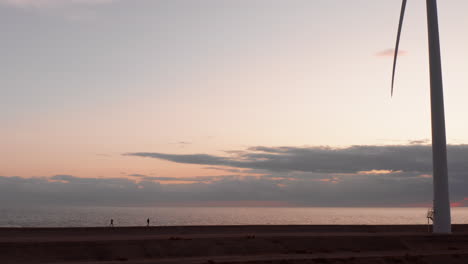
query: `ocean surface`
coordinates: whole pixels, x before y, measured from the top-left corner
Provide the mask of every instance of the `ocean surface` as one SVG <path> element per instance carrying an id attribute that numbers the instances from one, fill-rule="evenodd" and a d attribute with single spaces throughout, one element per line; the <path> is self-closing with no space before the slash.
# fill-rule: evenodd
<path id="1" fill-rule="evenodd" d="M 191 225 L 254 225 L 259 224 L 266 225 L 289 224 L 334 224 L 338 225 L 345 224 L 370 225 L 385 224 L 395 225 L 402 224 L 427 224 L 426 216 L 427 208 L 316 208 L 302 207 L 298 208 L 276 207 L 187 207 L 35 207 L 33 208 L 0 208 L 0 227 L 80 227 L 103 226 L 109 225 L 110 219 L 114 219 L 114 226 L 141 226 L 146 225 L 146 219 L 150 218 L 151 224 L 156 226 Z M 452 223 L 468 224 L 468 208 L 452 208 Z"/>

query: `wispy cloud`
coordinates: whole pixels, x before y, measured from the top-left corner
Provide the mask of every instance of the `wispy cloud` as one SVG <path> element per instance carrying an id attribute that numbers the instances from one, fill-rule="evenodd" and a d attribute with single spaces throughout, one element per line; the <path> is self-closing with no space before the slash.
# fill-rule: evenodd
<path id="1" fill-rule="evenodd" d="M 0 0 L 0 3 L 11 6 L 25 8 L 44 8 L 64 6 L 71 5 L 91 5 L 106 4 L 114 2 L 116 0 Z"/>
<path id="2" fill-rule="evenodd" d="M 118 1 L 124 1 L 122 0 L 0 0 L 0 6 L 31 11 L 42 16 L 48 16 L 61 18 L 73 22 L 94 22 L 101 17 L 98 11 L 98 7 L 102 7 Z"/>
<path id="3" fill-rule="evenodd" d="M 409 144 L 417 144 L 415 145 L 429 144 L 431 141 L 428 139 L 421 139 L 419 140 L 415 140 L 409 141 Z"/>
<path id="4" fill-rule="evenodd" d="M 148 181 L 165 182 L 169 182 L 176 183 L 174 182 L 195 183 L 213 183 L 213 182 L 229 178 L 231 179 L 240 178 L 242 178 L 237 175 L 228 175 L 210 176 L 206 176 L 184 177 L 167 177 L 151 176 L 140 174 L 131 174 L 127 176 L 134 177 L 139 180 Z"/>
<path id="5" fill-rule="evenodd" d="M 375 56 L 382 57 L 393 57 L 395 52 L 395 50 L 393 49 L 387 49 L 376 53 Z M 404 50 L 400 50 L 399 49 L 398 56 L 402 56 L 407 55 L 408 52 Z"/>

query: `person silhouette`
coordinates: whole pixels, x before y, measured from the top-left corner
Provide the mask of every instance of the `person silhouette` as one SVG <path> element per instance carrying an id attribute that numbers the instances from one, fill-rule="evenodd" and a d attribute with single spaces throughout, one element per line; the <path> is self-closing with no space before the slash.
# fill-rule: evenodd
<path id="1" fill-rule="evenodd" d="M 114 225 L 114 220 L 112 219 L 110 219 L 110 226 L 113 227 Z"/>
<path id="2" fill-rule="evenodd" d="M 147 222 L 147 227 L 149 227 L 150 223 L 150 219 L 148 218 L 146 222 Z"/>

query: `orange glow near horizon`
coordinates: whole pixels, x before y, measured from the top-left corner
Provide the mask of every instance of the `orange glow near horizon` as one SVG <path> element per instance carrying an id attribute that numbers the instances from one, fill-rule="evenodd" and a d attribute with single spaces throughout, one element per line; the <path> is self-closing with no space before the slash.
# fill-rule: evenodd
<path id="1" fill-rule="evenodd" d="M 432 178 L 432 175 L 428 174 L 423 174 L 418 176 L 420 178 Z"/>
<path id="2" fill-rule="evenodd" d="M 402 172 L 401 170 L 397 171 L 391 170 L 370 170 L 368 171 L 358 171 L 357 174 L 362 175 L 375 175 L 392 174 L 400 173 Z"/>

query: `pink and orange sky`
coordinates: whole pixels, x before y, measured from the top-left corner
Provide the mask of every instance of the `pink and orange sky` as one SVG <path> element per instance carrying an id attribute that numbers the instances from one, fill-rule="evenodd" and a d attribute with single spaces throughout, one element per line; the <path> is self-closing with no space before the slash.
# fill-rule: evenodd
<path id="1" fill-rule="evenodd" d="M 23 180 L 45 180 L 53 182 L 52 177 L 65 176 L 94 180 L 119 179 L 138 185 L 138 175 L 155 184 L 184 186 L 195 193 L 202 187 L 189 184 L 218 185 L 230 179 L 246 190 L 258 184 L 270 184 L 287 191 L 292 185 L 306 192 L 318 187 L 313 184 L 328 184 L 331 192 L 351 174 L 357 182 L 364 177 L 373 177 L 368 188 L 379 188 L 371 182 L 380 175 L 382 182 L 398 178 L 397 171 L 414 178 L 431 173 L 425 158 L 423 167 L 402 165 L 389 156 L 380 164 L 374 166 L 367 164 L 350 169 L 351 164 L 340 164 L 327 168 L 293 168 L 298 160 L 310 163 L 338 162 L 343 152 L 353 152 L 353 146 L 368 146 L 386 152 L 389 146 L 400 148 L 411 157 L 410 152 L 426 155 L 430 126 L 426 22 L 424 1 L 409 1 L 403 33 L 394 97 L 390 99 L 391 55 L 396 35 L 400 4 L 396 1 L 372 0 L 242 0 L 238 1 L 198 0 L 0 0 L 1 61 L 0 146 L 0 176 L 9 181 L 16 176 Z M 456 175 L 464 176 L 464 143 L 468 142 L 468 123 L 464 121 L 468 92 L 467 57 L 468 38 L 464 32 L 468 25 L 468 2 L 461 0 L 439 1 L 448 140 L 456 149 Z M 292 200 L 266 194 L 249 200 L 307 203 L 302 196 Z M 397 204 L 425 202 L 432 199 L 429 191 Z M 264 161 L 273 161 L 278 155 L 287 168 L 258 165 Z M 205 181 L 188 179 L 207 176 L 215 178 Z M 214 195 L 197 199 L 207 201 L 217 200 Z M 461 190 L 454 199 L 462 201 L 465 195 Z M 382 196 L 377 204 L 387 204 L 390 200 Z M 323 153 L 324 145 L 338 150 Z M 325 156 L 309 156 L 317 151 Z M 316 201 L 327 199 L 325 194 Z"/>

